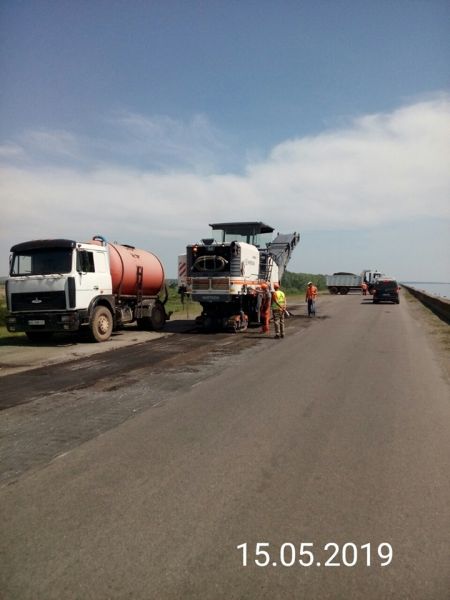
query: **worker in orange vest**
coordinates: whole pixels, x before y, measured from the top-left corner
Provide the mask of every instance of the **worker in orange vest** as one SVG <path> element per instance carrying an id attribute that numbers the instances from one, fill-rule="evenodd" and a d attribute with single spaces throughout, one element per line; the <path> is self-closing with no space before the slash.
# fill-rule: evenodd
<path id="1" fill-rule="evenodd" d="M 316 300 L 318 292 L 317 287 L 310 281 L 307 285 L 306 291 L 305 302 L 307 302 L 308 310 L 308 317 L 315 316 L 316 312 Z"/>
<path id="2" fill-rule="evenodd" d="M 361 285 L 362 290 L 362 294 L 365 296 L 367 295 L 368 287 L 367 283 L 364 280 Z"/>
<path id="3" fill-rule="evenodd" d="M 261 287 L 263 293 L 261 302 L 260 311 L 260 316 L 262 327 L 260 333 L 269 333 L 270 329 L 269 323 L 270 321 L 270 315 L 271 295 L 267 284 L 262 282 Z"/>

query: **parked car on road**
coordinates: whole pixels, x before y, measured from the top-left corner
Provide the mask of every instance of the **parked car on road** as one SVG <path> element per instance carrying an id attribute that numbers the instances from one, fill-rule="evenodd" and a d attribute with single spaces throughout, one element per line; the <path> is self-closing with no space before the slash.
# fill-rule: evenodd
<path id="1" fill-rule="evenodd" d="M 373 303 L 378 303 L 384 301 L 390 301 L 394 303 L 399 304 L 399 290 L 400 288 L 398 283 L 395 279 L 383 277 L 383 278 L 378 279 L 374 287 L 373 299 Z"/>

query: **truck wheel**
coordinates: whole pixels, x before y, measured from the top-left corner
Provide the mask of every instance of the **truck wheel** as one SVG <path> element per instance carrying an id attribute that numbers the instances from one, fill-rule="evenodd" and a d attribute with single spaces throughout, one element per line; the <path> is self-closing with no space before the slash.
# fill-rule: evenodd
<path id="1" fill-rule="evenodd" d="M 338 294 L 338 290 L 339 291 L 337 287 L 333 286 L 334 287 L 330 287 L 329 290 L 330 293 L 335 295 Z"/>
<path id="2" fill-rule="evenodd" d="M 90 325 L 90 330 L 92 339 L 97 342 L 103 342 L 108 340 L 111 335 L 113 327 L 113 318 L 111 312 L 104 306 L 97 306 L 94 311 Z"/>
<path id="3" fill-rule="evenodd" d="M 157 304 L 153 307 L 151 315 L 151 322 L 153 329 L 157 331 L 161 330 L 164 326 L 166 319 L 165 311 L 163 307 Z"/>
<path id="4" fill-rule="evenodd" d="M 53 332 L 33 331 L 27 331 L 26 335 L 30 341 L 37 343 L 41 343 L 46 342 L 51 340 L 53 336 Z"/>
<path id="5" fill-rule="evenodd" d="M 345 287 L 341 287 L 340 290 L 341 295 L 345 295 L 348 294 L 349 290 L 349 288 Z"/>

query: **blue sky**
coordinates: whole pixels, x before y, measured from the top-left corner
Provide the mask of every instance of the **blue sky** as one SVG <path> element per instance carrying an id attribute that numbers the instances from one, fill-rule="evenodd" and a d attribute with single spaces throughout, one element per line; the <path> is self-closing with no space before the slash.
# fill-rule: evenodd
<path id="1" fill-rule="evenodd" d="M 0 153 L 2 218 L 0 248 L 0 272 L 6 272 L 9 247 L 19 241 L 41 237 L 70 237 L 84 240 L 95 234 L 155 251 L 163 260 L 169 277 L 175 274 L 177 253 L 208 233 L 207 223 L 225 220 L 265 220 L 282 232 L 298 230 L 302 237 L 289 269 L 324 273 L 375 267 L 404 279 L 450 280 L 449 248 L 450 134 L 450 6 L 448 2 L 298 1 L 135 1 L 121 2 L 93 0 L 89 2 L 3 2 L 0 7 Z"/>

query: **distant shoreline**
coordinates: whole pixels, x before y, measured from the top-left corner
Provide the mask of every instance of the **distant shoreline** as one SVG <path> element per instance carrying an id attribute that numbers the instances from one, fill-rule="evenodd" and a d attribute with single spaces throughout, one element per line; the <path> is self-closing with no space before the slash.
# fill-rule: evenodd
<path id="1" fill-rule="evenodd" d="M 400 282 L 403 284 L 410 287 L 415 289 L 440 298 L 446 299 L 450 298 L 450 283 L 442 282 Z"/>
<path id="2" fill-rule="evenodd" d="M 450 282 L 430 281 L 402 281 L 400 282 L 409 285 L 419 285 L 417 284 L 424 285 L 430 285 L 428 284 L 437 285 L 450 285 Z"/>

